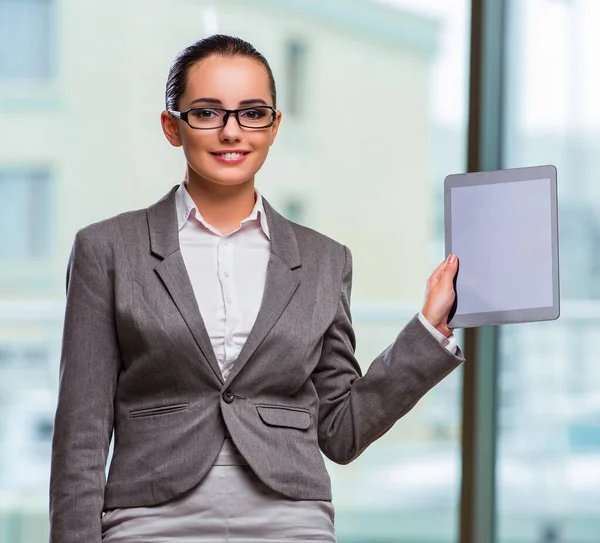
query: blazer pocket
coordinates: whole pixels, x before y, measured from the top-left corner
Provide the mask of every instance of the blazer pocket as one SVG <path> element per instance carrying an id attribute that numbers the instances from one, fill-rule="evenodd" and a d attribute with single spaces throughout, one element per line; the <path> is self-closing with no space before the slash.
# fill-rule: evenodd
<path id="1" fill-rule="evenodd" d="M 133 410 L 129 411 L 129 418 L 138 418 L 150 416 L 168 414 L 177 412 L 182 411 L 188 409 L 189 405 L 188 403 L 179 403 L 181 404 L 176 404 Z"/>
<path id="2" fill-rule="evenodd" d="M 310 425 L 310 415 L 309 411 L 301 408 L 283 406 L 265 405 L 257 405 L 256 408 L 260 417 L 264 423 L 271 426 L 286 427 L 300 429 L 307 429 Z"/>

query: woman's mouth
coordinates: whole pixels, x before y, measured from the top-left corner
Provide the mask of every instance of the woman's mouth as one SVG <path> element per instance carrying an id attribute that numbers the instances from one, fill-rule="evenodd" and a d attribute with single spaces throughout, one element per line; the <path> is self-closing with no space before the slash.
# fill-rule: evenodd
<path id="1" fill-rule="evenodd" d="M 210 153 L 218 160 L 227 164 L 237 164 L 243 161 L 247 154 L 250 154 L 245 151 L 229 151 L 225 152 L 216 152 Z"/>

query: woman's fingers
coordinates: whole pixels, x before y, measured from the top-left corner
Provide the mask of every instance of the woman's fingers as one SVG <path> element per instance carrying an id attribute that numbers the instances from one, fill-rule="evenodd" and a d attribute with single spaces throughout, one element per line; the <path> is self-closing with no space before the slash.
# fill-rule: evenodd
<path id="1" fill-rule="evenodd" d="M 429 284 L 431 285 L 435 285 L 440 279 L 442 275 L 446 261 L 447 260 L 443 260 L 430 276 L 429 280 Z"/>
<path id="2" fill-rule="evenodd" d="M 458 264 L 458 260 L 455 254 L 450 254 L 447 258 L 442 261 L 432 274 L 429 279 L 429 284 L 432 286 L 438 283 L 442 278 L 446 278 L 445 281 L 452 283 L 457 270 Z"/>

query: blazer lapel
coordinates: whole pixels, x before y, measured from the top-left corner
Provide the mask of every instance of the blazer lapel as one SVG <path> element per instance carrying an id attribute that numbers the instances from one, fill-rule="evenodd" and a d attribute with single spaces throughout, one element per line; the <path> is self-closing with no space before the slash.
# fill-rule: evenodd
<path id="1" fill-rule="evenodd" d="M 266 281 L 262 302 L 255 322 L 247 339 L 227 378 L 226 383 L 231 382 L 249 360 L 265 337 L 280 317 L 300 284 L 297 272 L 293 271 L 301 266 L 300 255 L 295 234 L 289 222 L 272 208 L 263 196 L 263 203 L 267 219 L 271 241 L 271 253 L 267 268 Z"/>
<path id="2" fill-rule="evenodd" d="M 149 208 L 147 213 L 152 254 L 162 259 L 155 267 L 155 271 L 160 277 L 189 328 L 204 357 L 221 384 L 223 379 L 209 336 L 197 304 L 194 292 L 180 251 L 175 199 L 176 185 L 166 196 Z M 289 222 L 272 208 L 263 196 L 263 202 L 270 234 L 271 253 L 267 268 L 266 280 L 263 298 L 256 320 L 246 341 L 227 379 L 227 384 L 236 376 L 248 361 L 284 311 L 300 283 L 296 270 L 301 266 L 300 255 L 295 234 Z"/>
<path id="3" fill-rule="evenodd" d="M 162 259 L 155 267 L 155 271 L 160 277 L 189 328 L 203 355 L 220 383 L 223 383 L 223 378 L 205 325 L 199 310 L 190 280 L 180 251 L 177 219 L 176 215 L 175 192 L 179 186 L 175 186 L 165 197 L 148 209 L 148 218 L 151 248 L 153 254 Z"/>

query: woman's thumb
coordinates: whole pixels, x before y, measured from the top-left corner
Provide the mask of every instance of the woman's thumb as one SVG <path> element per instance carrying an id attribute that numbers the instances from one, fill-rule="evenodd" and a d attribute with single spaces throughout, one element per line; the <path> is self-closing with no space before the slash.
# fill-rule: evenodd
<path id="1" fill-rule="evenodd" d="M 455 254 L 450 254 L 446 260 L 443 270 L 442 276 L 443 280 L 452 282 L 457 271 L 458 267 L 458 260 Z"/>

